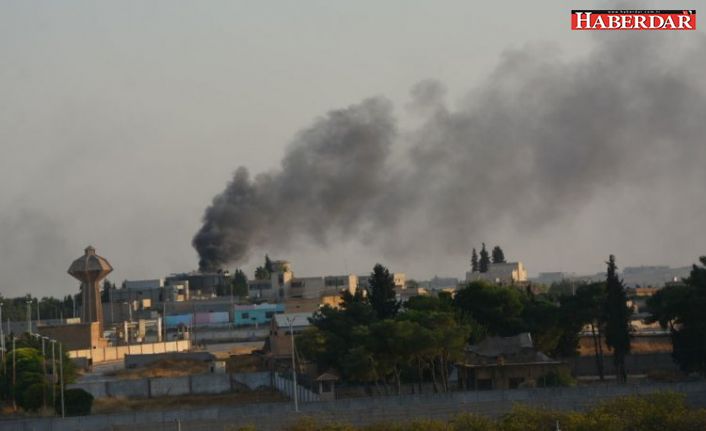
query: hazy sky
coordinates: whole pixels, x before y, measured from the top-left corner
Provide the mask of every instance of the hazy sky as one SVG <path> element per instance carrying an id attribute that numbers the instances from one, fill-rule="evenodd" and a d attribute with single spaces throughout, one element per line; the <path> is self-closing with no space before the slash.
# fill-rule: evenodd
<path id="1" fill-rule="evenodd" d="M 111 280 L 153 278 L 197 268 L 199 258 L 191 245 L 205 208 L 225 186 L 238 166 L 245 166 L 254 174 L 276 169 L 295 135 L 332 109 L 345 108 L 373 95 L 391 100 L 401 133 L 416 126 L 409 90 L 421 80 L 434 79 L 444 84 L 449 109 L 464 105 L 512 51 L 559 58 L 566 63 L 580 58 L 597 43 L 622 35 L 571 31 L 567 2 L 369 1 L 58 1 L 0 0 L 0 294 L 61 295 L 78 289 L 65 270 L 89 243 L 115 266 Z M 322 246 L 303 237 L 286 249 L 252 250 L 256 258 L 244 265 L 250 272 L 263 254 L 290 260 L 297 275 L 368 272 L 377 260 L 414 277 L 427 278 L 435 274 L 462 277 L 468 265 L 471 244 L 502 244 L 508 259 L 524 261 L 530 272 L 555 271 L 597 272 L 609 253 L 616 253 L 619 266 L 646 264 L 687 265 L 706 252 L 703 152 L 690 152 L 676 180 L 663 172 L 646 188 L 638 177 L 569 208 L 561 208 L 562 215 L 538 226 L 500 224 L 462 241 L 463 247 L 436 247 L 399 254 L 354 238 Z M 703 80 L 704 36 L 702 30 L 663 37 L 694 44 L 693 78 Z M 580 8 L 605 7 L 601 2 L 584 1 Z M 645 171 L 660 170 L 657 156 Z M 703 134 L 685 139 L 704 142 Z M 639 7 L 660 7 L 657 1 Z M 414 235 L 408 228 L 399 235 Z"/>

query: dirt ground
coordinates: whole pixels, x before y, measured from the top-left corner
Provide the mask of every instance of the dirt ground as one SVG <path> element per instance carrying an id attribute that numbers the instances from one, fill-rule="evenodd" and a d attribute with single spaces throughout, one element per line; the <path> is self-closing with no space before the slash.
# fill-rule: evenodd
<path id="1" fill-rule="evenodd" d="M 632 338 L 631 345 L 631 352 L 639 354 L 643 353 L 671 353 L 672 349 L 671 338 L 667 335 L 650 335 L 648 336 L 636 336 Z M 582 336 L 579 345 L 579 351 L 582 356 L 595 354 L 594 342 L 591 336 Z M 603 340 L 603 349 L 604 353 L 608 353 L 611 351 L 605 344 L 605 340 Z"/>
<path id="2" fill-rule="evenodd" d="M 219 405 L 249 404 L 255 403 L 284 401 L 288 399 L 276 391 L 266 390 L 259 390 L 213 395 L 194 395 L 172 396 L 144 399 L 129 399 L 121 397 L 112 397 L 96 399 L 93 405 L 92 414 L 111 413 L 151 410 L 195 408 Z"/>
<path id="3" fill-rule="evenodd" d="M 124 379 L 159 378 L 160 377 L 177 377 L 204 373 L 209 372 L 209 366 L 207 363 L 193 360 L 184 360 L 166 359 L 154 363 L 144 367 L 129 369 L 123 369 L 106 373 L 105 376 L 115 376 Z"/>

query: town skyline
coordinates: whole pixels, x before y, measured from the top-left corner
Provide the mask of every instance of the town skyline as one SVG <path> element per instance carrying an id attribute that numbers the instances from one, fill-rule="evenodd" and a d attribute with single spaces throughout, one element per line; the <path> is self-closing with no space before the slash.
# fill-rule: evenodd
<path id="1" fill-rule="evenodd" d="M 292 259 L 301 274 L 362 272 L 378 261 L 420 279 L 437 275 L 462 277 L 473 247 L 483 242 L 504 245 L 509 258 L 523 261 L 531 274 L 558 271 L 592 274 L 600 271 L 609 253 L 617 255 L 619 267 L 645 265 L 689 266 L 700 253 L 705 234 L 699 224 L 706 212 L 702 196 L 704 148 L 701 122 L 692 117 L 702 111 L 702 83 L 697 75 L 704 61 L 701 29 L 689 36 L 642 34 L 599 35 L 567 31 L 568 8 L 559 1 L 517 6 L 512 17 L 491 13 L 492 6 L 458 5 L 447 8 L 418 5 L 407 8 L 403 26 L 392 32 L 389 23 L 399 18 L 398 8 L 361 3 L 343 8 L 288 7 L 289 20 L 281 20 L 264 7 L 178 5 L 160 19 L 163 8 L 136 5 L 132 8 L 76 2 L 82 7 L 43 7 L 23 2 L 9 2 L 0 17 L 0 46 L 6 62 L 0 85 L 7 106 L 1 119 L 3 154 L 0 162 L 0 292 L 11 297 L 32 291 L 55 296 L 74 289 L 64 267 L 89 243 L 115 262 L 114 280 L 137 279 L 198 269 L 200 258 L 190 244 L 212 199 L 223 191 L 240 165 L 248 169 L 252 179 L 263 173 L 277 177 L 302 131 L 310 130 L 323 118 L 376 96 L 388 102 L 395 131 L 384 170 L 394 166 L 392 182 L 382 181 L 395 201 L 375 215 L 356 214 L 350 231 L 337 224 L 319 238 L 300 228 L 309 215 L 300 212 L 285 245 L 274 235 L 250 246 L 248 259 L 223 265 L 252 270 L 263 254 Z M 530 79 L 513 75 L 513 61 L 541 75 L 542 67 L 579 82 L 598 54 L 607 57 L 621 52 L 621 64 L 598 72 L 616 76 L 592 83 L 578 96 L 551 83 L 538 90 L 561 111 L 519 121 L 514 130 L 498 119 L 513 112 L 511 106 L 493 107 L 478 101 Z M 452 146 L 427 160 L 405 163 L 413 154 L 430 156 L 415 138 L 441 105 L 456 125 L 476 121 L 480 112 L 494 112 L 492 121 L 478 130 L 450 129 L 442 122 L 432 123 Z M 613 92 L 622 78 L 635 84 L 629 90 L 648 111 L 638 115 L 626 108 L 608 112 L 563 100 L 588 100 L 593 85 Z M 345 35 L 322 39 L 312 29 L 327 29 L 335 22 L 345 22 Z M 565 144 L 563 123 L 587 135 L 575 148 Z M 600 128 L 574 121 L 601 111 Z M 524 152 L 534 152 L 536 165 L 524 172 Z M 267 23 L 271 37 L 260 36 L 253 22 Z M 544 25 L 538 30 L 527 17 L 541 15 Z M 461 152 L 467 136 L 478 148 Z M 366 198 L 342 208 L 367 207 Z M 431 16 L 445 25 L 424 27 Z M 314 67 L 306 58 L 316 58 L 328 67 Z M 499 161 L 483 148 L 498 148 Z M 362 51 L 369 64 L 360 67 L 358 60 Z M 496 32 L 507 24 L 517 32 Z M 536 123 L 553 125 L 537 132 Z M 297 34 L 301 44 L 283 36 Z M 37 18 L 46 25 L 33 31 Z M 393 217 L 384 211 L 399 206 Z M 381 227 L 368 230 L 368 221 Z"/>

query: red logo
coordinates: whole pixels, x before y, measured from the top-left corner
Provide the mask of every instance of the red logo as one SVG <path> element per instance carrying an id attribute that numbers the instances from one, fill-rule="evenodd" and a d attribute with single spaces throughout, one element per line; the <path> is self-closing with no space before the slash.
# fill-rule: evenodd
<path id="1" fill-rule="evenodd" d="M 696 10 L 571 10 L 571 30 L 696 30 Z"/>

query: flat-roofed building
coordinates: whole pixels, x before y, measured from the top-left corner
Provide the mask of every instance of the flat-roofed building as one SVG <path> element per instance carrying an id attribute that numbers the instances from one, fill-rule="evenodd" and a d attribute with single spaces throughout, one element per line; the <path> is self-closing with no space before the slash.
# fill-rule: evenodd
<path id="1" fill-rule="evenodd" d="M 527 282 L 528 279 L 526 270 L 522 262 L 510 262 L 504 263 L 490 264 L 487 272 L 474 272 L 470 271 L 466 273 L 466 281 L 468 282 L 481 280 L 499 284 L 514 284 Z"/>

